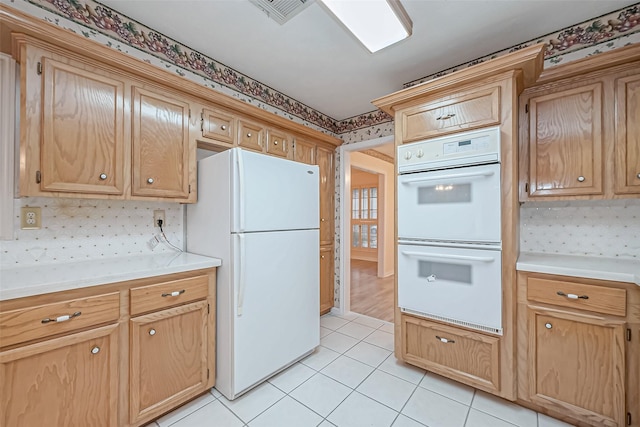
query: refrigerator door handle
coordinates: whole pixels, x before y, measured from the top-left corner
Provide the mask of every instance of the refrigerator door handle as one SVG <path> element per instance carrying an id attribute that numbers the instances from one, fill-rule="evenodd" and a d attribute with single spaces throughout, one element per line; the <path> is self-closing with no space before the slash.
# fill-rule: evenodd
<path id="1" fill-rule="evenodd" d="M 239 219 L 239 230 L 237 231 L 243 232 L 245 227 L 245 208 L 244 195 L 245 191 L 244 186 L 244 175 L 243 154 L 242 150 L 238 149 L 237 151 L 238 181 L 238 195 L 237 193 L 239 207 L 238 211 Z"/>
<path id="2" fill-rule="evenodd" d="M 246 258 L 245 247 L 244 240 L 245 236 L 241 234 L 237 235 L 238 241 L 238 247 L 240 255 L 237 261 L 238 268 L 239 272 L 238 289 L 237 302 L 237 308 L 236 312 L 238 317 L 242 316 L 245 288 L 245 280 L 244 261 Z"/>

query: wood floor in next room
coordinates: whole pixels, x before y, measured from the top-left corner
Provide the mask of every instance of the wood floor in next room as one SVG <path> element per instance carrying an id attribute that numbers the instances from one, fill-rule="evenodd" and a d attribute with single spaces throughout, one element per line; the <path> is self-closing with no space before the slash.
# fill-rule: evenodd
<path id="1" fill-rule="evenodd" d="M 394 275 L 382 278 L 377 277 L 377 264 L 376 262 L 351 259 L 350 311 L 390 322 L 394 321 Z"/>

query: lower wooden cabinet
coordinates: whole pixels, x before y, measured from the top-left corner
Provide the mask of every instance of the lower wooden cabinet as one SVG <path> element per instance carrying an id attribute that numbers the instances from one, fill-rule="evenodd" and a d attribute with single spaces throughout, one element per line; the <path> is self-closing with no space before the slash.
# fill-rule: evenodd
<path id="1" fill-rule="evenodd" d="M 209 376 L 207 363 L 208 309 L 206 300 L 193 303 L 130 319 L 131 335 L 130 361 L 131 423 L 151 417 L 158 416 L 172 408 L 176 399 L 182 400 L 198 395 L 206 387 Z"/>
<path id="2" fill-rule="evenodd" d="M 428 370 L 485 390 L 494 393 L 500 390 L 499 347 L 499 338 L 454 327 L 402 314 L 401 319 L 402 346 L 401 351 L 403 360 Z"/>
<path id="3" fill-rule="evenodd" d="M 320 251 L 320 315 L 325 314 L 330 311 L 334 304 L 334 269 L 333 246 L 321 246 Z"/>
<path id="4" fill-rule="evenodd" d="M 638 340 L 628 322 L 636 321 L 640 313 L 630 308 L 640 304 L 640 295 L 636 285 L 530 273 L 518 273 L 518 398 L 539 410 L 558 417 L 567 417 L 566 421 L 595 426 L 614 426 L 639 425 L 637 418 L 639 409 L 638 392 L 633 376 L 638 377 L 638 344 L 632 340 Z"/>
<path id="5" fill-rule="evenodd" d="M 118 377 L 118 326 L 114 324 L 1 352 L 0 357 L 0 426 L 22 426 L 26 427 L 43 425 L 60 426 L 76 426 L 115 427 L 119 425 L 117 407 L 119 386 Z"/>
<path id="6" fill-rule="evenodd" d="M 150 278 L 4 301 L 0 309 L 0 426 L 12 427 L 53 426 L 136 427 L 147 423 L 192 398 L 204 393 L 215 384 L 215 269 L 209 269 Z M 11 332 L 17 328 L 25 332 L 22 339 Z M 39 329 L 46 333 L 34 333 Z"/>

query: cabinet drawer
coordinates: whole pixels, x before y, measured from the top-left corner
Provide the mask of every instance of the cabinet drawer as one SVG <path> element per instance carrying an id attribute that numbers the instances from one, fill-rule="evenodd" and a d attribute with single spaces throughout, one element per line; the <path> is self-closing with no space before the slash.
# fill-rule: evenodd
<path id="1" fill-rule="evenodd" d="M 267 134 L 267 153 L 269 154 L 286 158 L 288 153 L 288 148 L 292 139 L 283 133 L 275 131 L 269 130 Z"/>
<path id="2" fill-rule="evenodd" d="M 232 116 L 212 109 L 203 108 L 202 113 L 202 137 L 231 144 L 234 142 L 234 120 Z"/>
<path id="3" fill-rule="evenodd" d="M 490 391 L 499 391 L 499 338 L 477 333 L 408 316 L 402 314 L 402 355 L 403 359 L 426 369 L 470 385 Z"/>
<path id="4" fill-rule="evenodd" d="M 263 151 L 263 146 L 264 130 L 261 126 L 241 120 L 238 120 L 238 145 L 244 148 L 261 152 Z"/>
<path id="5" fill-rule="evenodd" d="M 131 317 L 146 312 L 183 304 L 189 302 L 204 299 L 208 296 L 208 276 L 198 276 L 190 278 L 183 279 L 134 288 L 130 290 Z"/>
<path id="6" fill-rule="evenodd" d="M 402 138 L 404 143 L 463 130 L 468 130 L 500 123 L 500 86 L 468 93 L 442 101 L 422 105 L 402 112 Z"/>
<path id="7" fill-rule="evenodd" d="M 0 345 L 4 347 L 16 344 L 85 328 L 96 325 L 117 321 L 119 317 L 119 292 L 80 298 L 0 313 Z"/>
<path id="8" fill-rule="evenodd" d="M 626 316 L 626 290 L 557 280 L 527 277 L 527 298 L 531 301 L 533 301 L 566 307 L 619 316 Z"/>

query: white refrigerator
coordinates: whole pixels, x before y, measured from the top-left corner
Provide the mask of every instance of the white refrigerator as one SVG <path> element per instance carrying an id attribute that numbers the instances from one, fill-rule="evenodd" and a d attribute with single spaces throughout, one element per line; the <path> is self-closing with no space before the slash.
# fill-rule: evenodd
<path id="1" fill-rule="evenodd" d="M 319 167 L 234 148 L 198 161 L 198 203 L 187 206 L 187 250 L 193 253 L 220 258 L 223 264 L 217 269 L 216 387 L 225 397 L 232 400 L 313 351 L 319 344 Z"/>

